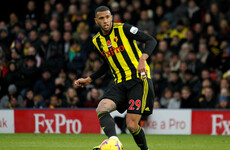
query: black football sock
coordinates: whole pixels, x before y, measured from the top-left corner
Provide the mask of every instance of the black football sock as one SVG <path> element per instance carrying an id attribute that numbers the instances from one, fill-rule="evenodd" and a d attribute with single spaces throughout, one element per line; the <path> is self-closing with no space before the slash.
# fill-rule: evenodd
<path id="1" fill-rule="evenodd" d="M 148 150 L 147 143 L 146 142 L 145 135 L 143 129 L 139 126 L 137 130 L 135 132 L 131 132 L 132 135 L 136 143 L 141 149 L 142 150 Z"/>
<path id="2" fill-rule="evenodd" d="M 100 112 L 98 115 L 99 120 L 101 128 L 102 128 L 105 133 L 108 137 L 108 138 L 112 136 L 118 136 L 116 135 L 115 124 L 114 119 L 112 118 L 109 112 Z"/>

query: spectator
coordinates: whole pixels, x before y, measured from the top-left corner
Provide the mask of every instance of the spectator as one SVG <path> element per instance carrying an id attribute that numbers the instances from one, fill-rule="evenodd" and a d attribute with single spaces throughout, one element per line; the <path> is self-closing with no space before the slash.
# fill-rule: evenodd
<path id="1" fill-rule="evenodd" d="M 23 59 L 20 55 L 19 53 L 16 49 L 12 49 L 11 52 L 11 61 L 14 61 L 16 65 L 16 68 L 20 70 L 23 65 Z"/>
<path id="2" fill-rule="evenodd" d="M 161 107 L 161 105 L 159 101 L 158 100 L 154 100 L 154 104 L 153 108 L 156 109 L 162 108 Z"/>
<path id="3" fill-rule="evenodd" d="M 199 76 L 200 76 L 201 71 L 203 68 L 203 64 L 199 61 L 201 60 L 197 59 L 197 53 L 194 51 L 190 51 L 188 55 L 188 69 L 190 70 L 195 74 Z"/>
<path id="4" fill-rule="evenodd" d="M 17 98 L 15 96 L 11 96 L 9 100 L 9 104 L 8 107 L 5 108 L 8 108 L 12 109 L 16 108 L 20 108 Z"/>
<path id="5" fill-rule="evenodd" d="M 169 22 L 167 21 L 162 21 L 159 26 L 159 30 L 156 31 L 159 31 L 156 36 L 156 39 L 160 41 L 165 40 L 169 40 L 169 36 L 171 31 L 169 28 Z"/>
<path id="6" fill-rule="evenodd" d="M 73 70 L 70 70 L 68 73 L 67 78 L 65 82 L 66 89 L 71 88 L 69 87 L 73 87 L 73 83 L 75 79 L 76 81 L 77 77 L 77 73 Z"/>
<path id="7" fill-rule="evenodd" d="M 162 71 L 163 69 L 163 74 L 162 75 L 164 79 L 169 79 L 170 74 L 171 70 L 170 72 L 170 66 L 168 62 L 166 60 L 164 63 L 163 61 Z"/>
<path id="8" fill-rule="evenodd" d="M 86 100 L 86 107 L 89 107 L 96 108 L 102 97 L 104 93 L 101 89 L 93 88 L 89 91 L 91 92 L 88 92 Z"/>
<path id="9" fill-rule="evenodd" d="M 33 108 L 34 106 L 34 100 L 33 102 L 34 97 L 34 93 L 32 89 L 28 89 L 26 92 L 24 102 L 25 107 L 28 108 Z"/>
<path id="10" fill-rule="evenodd" d="M 55 88 L 54 82 L 52 77 L 50 71 L 45 68 L 43 68 L 42 74 L 42 78 L 35 83 L 34 87 L 34 91 L 35 95 L 42 95 L 42 96 L 44 99 L 45 100 L 49 99 L 53 92 L 54 92 Z"/>
<path id="11" fill-rule="evenodd" d="M 173 36 L 169 46 L 169 48 L 172 53 L 177 53 L 175 54 L 179 53 L 179 50 L 181 46 L 181 40 L 182 42 L 181 38 L 180 40 L 178 36 Z"/>
<path id="12" fill-rule="evenodd" d="M 172 55 L 170 63 L 170 70 L 173 71 L 178 71 L 180 67 L 181 62 L 178 55 L 175 53 L 173 54 Z"/>
<path id="13" fill-rule="evenodd" d="M 73 108 L 77 108 L 81 106 L 81 102 L 78 96 L 77 97 L 77 93 L 75 89 L 70 87 L 69 89 L 68 87 L 66 94 L 65 92 L 65 97 L 66 101 L 65 99 L 66 103 L 67 101 L 68 107 Z"/>
<path id="14" fill-rule="evenodd" d="M 9 48 L 12 41 L 12 39 L 9 35 L 8 30 L 6 26 L 4 26 L 0 28 L 0 42 L 2 45 L 2 46 L 7 48 L 8 49 Z"/>
<path id="15" fill-rule="evenodd" d="M 184 79 L 183 86 L 188 86 L 192 89 L 193 89 L 195 85 L 198 81 L 198 77 L 193 74 L 190 70 L 187 70 L 184 75 Z"/>
<path id="16" fill-rule="evenodd" d="M 173 88 L 174 91 L 180 91 L 182 87 L 182 82 L 180 78 L 179 79 L 179 75 L 177 71 L 171 71 L 169 76 L 168 81 L 167 87 L 169 87 Z"/>
<path id="17" fill-rule="evenodd" d="M 63 45 L 64 47 L 65 61 L 68 61 L 69 57 L 69 53 L 71 45 L 72 36 L 71 32 L 64 32 L 64 33 L 63 37 L 64 41 Z"/>
<path id="18" fill-rule="evenodd" d="M 214 2 L 210 4 L 210 14 L 212 22 L 213 26 L 214 24 L 215 29 L 219 29 L 219 26 L 218 25 L 221 19 L 223 19 L 224 15 L 223 17 L 223 14 L 219 11 L 218 4 Z"/>
<path id="19" fill-rule="evenodd" d="M 187 0 L 180 0 L 180 5 L 178 6 L 177 7 L 173 13 L 173 23 L 175 26 L 178 21 L 183 19 L 187 17 L 186 16 L 188 8 L 187 4 Z"/>
<path id="20" fill-rule="evenodd" d="M 14 84 L 10 84 L 8 87 L 8 94 L 2 97 L 0 101 L 0 108 L 14 108 L 18 107 L 23 108 L 24 106 L 24 104 L 22 96 L 17 93 L 17 88 Z"/>
<path id="21" fill-rule="evenodd" d="M 91 72 L 96 71 L 96 68 L 94 68 L 94 62 L 98 59 L 98 55 L 97 55 L 96 51 L 91 51 L 87 60 L 85 66 L 83 73 L 82 77 L 83 76 L 86 77 L 89 71 L 90 72 L 91 70 Z"/>
<path id="22" fill-rule="evenodd" d="M 114 14 L 118 14 L 119 12 L 119 3 L 115 1 L 110 4 L 111 12 Z"/>
<path id="23" fill-rule="evenodd" d="M 140 19 L 137 23 L 137 27 L 141 30 L 144 31 L 142 30 L 147 30 L 151 36 L 152 34 L 153 36 L 154 32 L 155 26 L 153 21 L 149 19 L 147 10 L 142 10 L 140 14 Z"/>
<path id="24" fill-rule="evenodd" d="M 174 2 L 171 0 L 165 0 L 164 7 L 164 8 L 166 15 L 170 16 L 173 17 L 171 16 L 175 8 L 176 2 Z"/>
<path id="25" fill-rule="evenodd" d="M 225 88 L 229 88 L 230 85 L 227 79 L 221 79 L 220 84 L 220 89 Z"/>
<path id="26" fill-rule="evenodd" d="M 181 104 L 180 108 L 198 108 L 198 101 L 194 98 L 197 98 L 193 95 L 191 90 L 190 87 L 186 86 L 184 86 L 181 91 Z"/>
<path id="27" fill-rule="evenodd" d="M 15 61 L 11 61 L 10 63 L 9 61 L 8 69 L 9 69 L 7 73 L 5 74 L 4 81 L 5 87 L 7 87 L 11 84 L 15 84 L 17 86 L 19 81 L 21 80 L 21 76 L 19 72 L 18 71 Z"/>
<path id="28" fill-rule="evenodd" d="M 72 32 L 73 30 L 72 23 L 70 21 L 66 21 L 65 23 L 64 21 L 64 32 Z"/>
<path id="29" fill-rule="evenodd" d="M 215 65 L 213 64 L 214 62 L 214 58 L 213 54 L 209 52 L 205 44 L 202 43 L 200 44 L 199 45 L 198 59 L 202 62 L 200 63 L 203 63 L 206 67 L 211 68 Z"/>
<path id="30" fill-rule="evenodd" d="M 184 84 L 185 81 L 185 72 L 188 71 L 188 66 L 186 62 L 184 61 L 182 61 L 179 68 L 179 76 Z"/>
<path id="31" fill-rule="evenodd" d="M 34 0 L 29 0 L 27 4 L 27 11 L 25 15 L 25 20 L 32 20 L 36 22 L 38 21 L 38 15 L 36 11 L 36 5 Z"/>
<path id="32" fill-rule="evenodd" d="M 38 68 L 39 68 L 43 65 L 44 61 L 45 60 L 41 57 L 40 56 L 36 51 L 36 49 L 32 46 L 28 48 L 27 59 L 28 57 L 33 58 L 34 56 L 34 60 L 36 65 L 34 65 Z"/>
<path id="33" fill-rule="evenodd" d="M 229 25 L 227 21 L 227 20 L 224 19 L 220 21 L 220 26 L 219 24 L 220 28 L 220 31 L 218 33 L 218 39 L 222 40 L 221 41 L 225 40 L 229 41 L 230 40 Z"/>
<path id="34" fill-rule="evenodd" d="M 179 109 L 181 105 L 181 95 L 179 91 L 175 91 L 173 94 L 173 98 L 169 100 L 168 108 L 171 109 Z"/>
<path id="35" fill-rule="evenodd" d="M 86 53 L 87 53 L 87 57 L 89 52 L 90 53 L 91 50 L 92 52 L 93 46 L 93 45 L 91 41 L 92 39 L 90 36 L 90 35 L 89 31 L 85 30 L 86 31 L 82 31 L 80 34 L 80 38 L 79 36 L 80 40 L 79 41 L 81 46 L 81 50 Z"/>
<path id="36" fill-rule="evenodd" d="M 55 19 L 51 19 L 49 22 L 49 28 L 51 32 L 59 30 L 60 26 L 59 28 L 59 24 L 57 20 Z"/>
<path id="37" fill-rule="evenodd" d="M 7 66 L 6 66 L 4 61 L 2 60 L 0 60 L 0 98 L 7 93 L 7 89 L 6 91 L 7 87 L 5 82 L 4 84 L 4 78 L 6 74 L 8 71 L 8 70 Z"/>
<path id="38" fill-rule="evenodd" d="M 161 107 L 164 108 L 168 108 L 169 103 L 173 98 L 173 92 L 172 88 L 165 88 L 161 98 L 160 101 Z"/>
<path id="39" fill-rule="evenodd" d="M 204 91 L 203 91 L 205 87 L 211 87 L 215 89 L 216 87 L 215 82 L 211 79 L 210 72 L 208 69 L 203 69 L 201 73 L 201 76 L 198 82 L 194 85 L 193 90 L 195 93 L 199 93 L 200 95 L 200 91 L 203 95 L 204 93 Z"/>
<path id="40" fill-rule="evenodd" d="M 161 42 L 160 40 L 158 47 L 158 51 L 163 53 L 165 60 L 169 60 L 171 57 L 171 53 L 168 47 L 168 44 L 166 40 L 162 40 Z"/>
<path id="41" fill-rule="evenodd" d="M 38 94 L 39 95 L 35 95 L 33 99 L 34 103 L 34 108 L 39 109 L 47 108 L 47 104 L 43 98 L 42 95 Z"/>
<path id="42" fill-rule="evenodd" d="M 204 95 L 202 95 L 199 99 L 199 107 L 202 108 L 215 108 L 217 102 L 214 91 L 213 90 L 211 87 L 206 87 L 204 90 Z"/>
<path id="43" fill-rule="evenodd" d="M 31 20 L 26 20 L 25 23 L 25 28 L 26 36 L 29 37 L 31 31 L 35 29 L 35 26 L 34 28 Z"/>
<path id="44" fill-rule="evenodd" d="M 181 48 L 179 54 L 181 60 L 183 61 L 187 61 L 188 59 L 189 52 L 193 50 L 193 48 L 191 44 L 187 43 L 183 43 L 181 46 Z"/>
<path id="45" fill-rule="evenodd" d="M 226 96 L 224 95 L 220 97 L 218 101 L 218 103 L 216 107 L 216 108 L 223 109 L 229 109 L 230 107 L 229 98 Z"/>
<path id="46" fill-rule="evenodd" d="M 41 33 L 41 41 L 40 46 L 38 50 L 39 57 L 40 55 L 43 60 L 44 60 L 47 58 L 45 57 L 47 53 L 48 52 L 50 39 L 48 34 L 47 33 L 43 33 L 42 35 Z"/>
<path id="47" fill-rule="evenodd" d="M 31 44 L 36 50 L 39 49 L 41 43 L 40 39 L 38 35 L 38 32 L 35 30 L 31 30 L 29 33 L 29 39 Z"/>
<path id="48" fill-rule="evenodd" d="M 19 81 L 18 82 L 18 87 L 24 94 L 21 94 L 24 96 L 27 89 L 33 88 L 33 87 L 35 83 L 40 77 L 40 72 L 39 74 L 40 70 L 36 67 L 36 62 L 35 57 L 31 55 L 32 56 L 27 56 L 25 64 L 20 71 L 21 76 L 21 80 Z"/>
<path id="49" fill-rule="evenodd" d="M 132 20 L 132 16 L 131 12 L 127 11 L 126 12 L 125 11 L 123 15 L 122 19 L 123 17 L 123 22 L 129 23 L 130 24 L 134 24 L 134 21 Z"/>
<path id="50" fill-rule="evenodd" d="M 18 17 L 15 13 L 11 13 L 10 16 L 9 24 L 7 25 L 10 32 L 16 25 L 20 24 L 19 23 Z"/>
<path id="51" fill-rule="evenodd" d="M 45 66 L 49 69 L 51 74 L 53 77 L 57 77 L 59 72 L 64 68 L 64 57 L 63 59 L 62 55 L 58 54 L 56 50 L 54 49 L 52 49 L 50 55 L 50 56 L 46 62 L 45 62 L 44 66 Z"/>
<path id="52" fill-rule="evenodd" d="M 47 1 L 45 1 L 43 7 L 43 11 L 41 15 L 41 21 L 44 22 L 48 23 L 51 19 L 52 11 L 51 4 Z"/>
<path id="53" fill-rule="evenodd" d="M 154 71 L 153 73 L 153 77 L 152 77 L 155 93 L 155 97 L 157 97 L 158 99 L 162 96 L 161 95 L 166 87 L 167 84 L 166 79 L 163 78 L 162 73 L 158 71 Z"/>
<path id="54" fill-rule="evenodd" d="M 56 13 L 58 17 L 57 20 L 58 18 L 57 22 L 58 21 L 60 25 L 63 25 L 64 15 L 65 14 L 64 10 L 65 12 L 63 4 L 61 2 L 57 2 L 55 6 L 55 13 Z"/>
<path id="55" fill-rule="evenodd" d="M 55 89 L 54 94 L 60 99 L 62 106 L 62 107 L 66 107 L 67 105 L 67 104 L 64 98 L 65 87 L 65 83 L 63 79 L 64 78 L 58 77 L 55 79 Z"/>
<path id="56" fill-rule="evenodd" d="M 152 70 L 162 70 L 163 68 L 163 63 L 165 62 L 165 58 L 164 53 L 159 51 L 158 53 L 157 51 L 155 58 L 153 57 L 155 56 L 151 56 L 152 62 L 150 64 Z"/>
<path id="57" fill-rule="evenodd" d="M 191 28 L 195 23 L 197 23 L 201 21 L 201 15 L 202 17 L 200 9 L 197 5 L 195 1 L 196 0 L 189 0 L 188 4 L 188 8 L 187 11 L 188 17 L 190 24 Z"/>
<path id="58" fill-rule="evenodd" d="M 40 34 L 44 34 L 48 32 L 49 32 L 48 23 L 44 21 L 42 22 L 41 22 L 38 29 L 38 33 Z"/>
<path id="59" fill-rule="evenodd" d="M 50 101 L 49 104 L 50 102 L 49 107 L 50 109 L 59 108 L 63 107 L 62 106 L 62 103 L 60 99 L 59 99 L 57 95 L 53 95 L 50 97 Z"/>
<path id="60" fill-rule="evenodd" d="M 10 49 L 13 49 L 17 51 L 19 55 L 23 58 L 24 57 L 23 46 L 22 40 L 18 38 L 16 38 L 12 43 Z"/>
<path id="61" fill-rule="evenodd" d="M 78 13 L 77 8 L 75 4 L 71 4 L 70 6 L 69 4 L 68 10 L 68 14 L 67 12 L 68 17 L 72 24 L 74 24 L 77 20 L 77 11 Z"/>
<path id="62" fill-rule="evenodd" d="M 176 25 L 176 28 L 172 30 L 170 34 L 170 38 L 174 38 L 172 37 L 176 36 L 181 40 L 186 38 L 186 34 L 188 30 L 188 29 L 184 24 L 182 20 L 179 20 Z"/>
<path id="63" fill-rule="evenodd" d="M 83 51 L 80 46 L 79 43 L 79 41 L 74 40 L 71 46 L 69 53 L 69 63 L 67 65 L 68 70 L 77 70 L 77 74 L 82 75 L 82 74 L 84 67 L 87 57 L 87 55 L 86 51 Z"/>
<path id="64" fill-rule="evenodd" d="M 220 93 L 218 97 L 218 102 L 216 106 L 216 108 L 223 109 L 225 109 L 230 108 L 230 104 L 229 101 L 230 103 L 229 98 L 230 94 L 229 93 L 229 89 L 227 88 L 223 88 L 225 87 L 221 88 Z"/>
<path id="65" fill-rule="evenodd" d="M 48 50 L 46 56 L 47 56 L 46 59 L 48 60 L 51 56 L 52 54 L 50 53 L 55 52 L 55 54 L 59 55 L 63 55 L 63 46 L 61 42 L 61 35 L 59 31 L 57 30 L 55 31 L 53 31 L 52 34 L 52 41 L 50 42 Z"/>
<path id="66" fill-rule="evenodd" d="M 157 6 L 155 10 L 155 14 L 153 19 L 155 24 L 157 24 L 157 25 L 161 22 L 163 21 L 164 15 L 164 10 L 162 5 L 158 5 L 160 6 Z"/>

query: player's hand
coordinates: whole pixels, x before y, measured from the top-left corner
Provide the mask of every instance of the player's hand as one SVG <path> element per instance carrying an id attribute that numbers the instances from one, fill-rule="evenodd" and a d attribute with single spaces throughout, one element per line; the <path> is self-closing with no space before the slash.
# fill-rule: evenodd
<path id="1" fill-rule="evenodd" d="M 146 78 L 147 75 L 146 64 L 144 59 L 140 59 L 139 61 L 138 70 L 138 74 L 139 72 L 141 76 L 140 77 L 142 76 L 143 79 Z"/>
<path id="2" fill-rule="evenodd" d="M 138 73 L 142 73 L 143 72 L 147 73 L 146 68 L 145 60 L 141 60 L 140 58 L 138 68 Z"/>
<path id="3" fill-rule="evenodd" d="M 147 76 L 146 64 L 146 60 L 149 56 L 147 54 L 143 54 L 139 60 L 138 69 L 138 73 L 141 73 L 139 74 L 143 77 L 141 78 L 146 78 Z"/>
<path id="4" fill-rule="evenodd" d="M 78 87 L 83 87 L 91 83 L 92 81 L 93 80 L 89 77 L 85 78 L 81 78 L 77 80 L 74 81 L 74 84 Z"/>

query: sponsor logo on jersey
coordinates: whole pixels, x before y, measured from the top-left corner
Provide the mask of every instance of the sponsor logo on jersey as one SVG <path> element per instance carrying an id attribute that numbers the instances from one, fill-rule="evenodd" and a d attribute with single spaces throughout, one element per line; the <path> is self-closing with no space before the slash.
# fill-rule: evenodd
<path id="1" fill-rule="evenodd" d="M 102 54 L 105 58 L 115 55 L 117 53 L 119 53 L 125 50 L 125 47 L 122 45 L 118 46 L 120 47 L 116 47 L 116 48 L 111 46 L 109 49 L 110 50 L 105 52 L 105 51 L 100 52 L 102 53 Z"/>

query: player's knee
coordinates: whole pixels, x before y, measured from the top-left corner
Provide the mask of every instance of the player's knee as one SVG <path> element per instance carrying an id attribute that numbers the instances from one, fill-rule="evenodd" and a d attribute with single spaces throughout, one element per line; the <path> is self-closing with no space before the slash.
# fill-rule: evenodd
<path id="1" fill-rule="evenodd" d="M 133 119 L 126 119 L 126 124 L 129 131 L 133 132 L 137 130 L 138 128 L 138 122 L 137 122 Z"/>
<path id="2" fill-rule="evenodd" d="M 102 112 L 103 112 L 103 110 L 101 106 L 100 108 L 99 104 L 96 109 L 96 113 L 98 114 Z"/>
<path id="3" fill-rule="evenodd" d="M 104 99 L 100 101 L 96 109 L 96 113 L 98 114 L 102 112 L 111 112 L 115 110 L 116 109 L 116 105 L 112 100 L 106 99 Z"/>
<path id="4" fill-rule="evenodd" d="M 99 102 L 99 104 L 96 109 L 96 113 L 98 114 L 102 112 L 110 112 L 105 108 L 107 107 L 105 107 L 101 104 Z"/>

